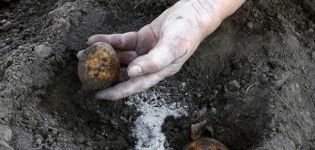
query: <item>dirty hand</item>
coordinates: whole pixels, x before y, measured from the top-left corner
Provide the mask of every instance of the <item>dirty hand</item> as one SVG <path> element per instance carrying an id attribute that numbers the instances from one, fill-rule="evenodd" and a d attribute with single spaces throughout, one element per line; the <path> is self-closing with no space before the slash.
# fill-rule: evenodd
<path id="1" fill-rule="evenodd" d="M 102 35 L 104 34 L 95 35 L 89 38 L 88 43 L 91 44 L 98 42 L 106 42 L 112 45 L 118 52 L 121 64 L 129 64 L 127 71 L 127 73 L 130 79 L 122 82 L 114 86 L 99 92 L 96 94 L 96 98 L 100 99 L 117 100 L 130 96 L 143 91 L 153 86 L 165 78 L 178 72 L 182 66 L 193 53 L 204 38 L 216 29 L 225 18 L 233 13 L 246 0 L 181 0 L 161 14 L 161 15 L 152 22 L 142 28 L 137 32 L 131 32 L 120 34 Z"/>

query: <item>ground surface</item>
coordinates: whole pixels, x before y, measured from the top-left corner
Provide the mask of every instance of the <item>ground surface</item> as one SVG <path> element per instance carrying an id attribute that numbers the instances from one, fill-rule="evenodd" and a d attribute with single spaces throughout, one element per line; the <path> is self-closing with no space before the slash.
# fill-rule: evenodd
<path id="1" fill-rule="evenodd" d="M 214 137 L 232 149 L 279 149 L 288 150 L 303 149 L 315 149 L 315 49 L 314 0 L 250 0 L 235 14 L 226 20 L 218 30 L 207 38 L 201 45 L 194 56 L 189 60 L 178 74 L 160 83 L 148 91 L 120 102 L 115 103 L 95 100 L 92 94 L 80 93 L 81 86 L 76 71 L 77 60 L 75 54 L 86 47 L 85 43 L 88 36 L 97 33 L 109 33 L 136 30 L 148 23 L 177 0 L 128 1 L 112 0 L 22 0 L 18 1 L 2 0 L 0 4 L 0 134 L 0 149 L 16 149 L 20 150 L 41 149 L 128 149 L 150 147 L 154 143 L 165 149 L 180 149 L 190 141 L 190 125 L 207 119 L 213 125 Z M 164 115 L 157 123 L 161 125 L 163 134 L 159 134 L 160 128 L 151 129 L 144 121 L 150 121 L 150 115 Z M 143 145 L 141 138 L 146 130 L 153 133 L 144 140 L 150 140 Z M 143 125 L 149 127 L 141 133 Z M 160 139 L 165 144 L 156 143 Z"/>

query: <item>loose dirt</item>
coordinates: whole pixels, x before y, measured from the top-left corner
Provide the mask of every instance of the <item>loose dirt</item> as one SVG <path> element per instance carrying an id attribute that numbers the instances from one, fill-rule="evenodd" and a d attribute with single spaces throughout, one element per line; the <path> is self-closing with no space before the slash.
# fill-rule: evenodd
<path id="1" fill-rule="evenodd" d="M 155 149 L 182 149 L 184 145 L 190 142 L 190 128 L 192 124 L 206 120 L 213 125 L 213 137 L 226 145 L 231 149 L 281 149 L 286 150 L 301 149 L 306 150 L 315 149 L 315 48 L 314 0 L 256 0 L 248 1 L 232 16 L 225 20 L 218 30 L 205 39 L 193 56 L 176 75 L 165 80 L 147 91 L 119 102 L 95 101 L 93 93 L 80 93 L 81 84 L 77 75 L 77 52 L 87 47 L 86 40 L 89 36 L 98 33 L 119 33 L 137 30 L 151 21 L 166 9 L 176 2 L 176 0 L 137 0 L 131 1 L 109 0 L 0 0 L 0 136 L 0 149 L 15 149 L 19 150 L 42 149 Z"/>

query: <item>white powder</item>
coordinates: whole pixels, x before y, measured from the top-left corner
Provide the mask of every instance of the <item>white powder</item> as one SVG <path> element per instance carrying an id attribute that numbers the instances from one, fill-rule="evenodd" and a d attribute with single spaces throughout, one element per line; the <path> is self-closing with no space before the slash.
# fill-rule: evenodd
<path id="1" fill-rule="evenodd" d="M 137 150 L 164 150 L 164 144 L 167 143 L 165 135 L 162 132 L 162 126 L 166 117 L 169 116 L 179 117 L 187 114 L 184 108 L 180 103 L 176 103 L 168 104 L 166 102 L 168 96 L 164 94 L 152 91 L 148 91 L 137 95 L 130 98 L 127 104 L 136 106 L 137 110 L 143 113 L 138 117 L 135 123 L 135 127 L 133 129 L 133 134 L 137 141 L 135 148 Z"/>

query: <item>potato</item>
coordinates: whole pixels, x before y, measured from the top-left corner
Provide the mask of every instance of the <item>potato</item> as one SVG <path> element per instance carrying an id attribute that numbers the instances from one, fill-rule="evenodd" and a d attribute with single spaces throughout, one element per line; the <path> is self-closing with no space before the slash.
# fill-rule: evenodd
<path id="1" fill-rule="evenodd" d="M 81 81 L 83 85 L 83 89 L 86 90 L 96 90 L 103 89 L 108 87 L 117 81 L 119 75 L 120 69 L 120 65 L 118 57 L 113 47 L 110 45 L 106 43 L 102 42 L 98 42 L 87 48 L 86 50 L 79 52 L 78 57 L 79 61 L 78 68 L 78 74 Z"/>
<path id="2" fill-rule="evenodd" d="M 224 145 L 218 141 L 214 139 L 210 138 L 201 138 L 199 139 L 198 139 L 192 142 L 184 147 L 184 150 L 228 150 L 228 148 Z"/>

